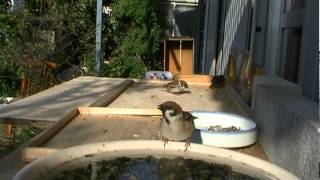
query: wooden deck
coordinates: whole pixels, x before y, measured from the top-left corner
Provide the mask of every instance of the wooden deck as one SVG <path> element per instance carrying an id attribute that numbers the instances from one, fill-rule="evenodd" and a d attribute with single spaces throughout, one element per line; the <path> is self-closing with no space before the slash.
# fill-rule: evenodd
<path id="1" fill-rule="evenodd" d="M 51 153 L 55 150 L 83 144 L 98 142 L 117 140 L 142 139 L 159 139 L 160 116 L 156 107 L 163 102 L 169 100 L 175 101 L 181 105 L 184 110 L 189 111 L 221 111 L 239 114 L 246 115 L 226 92 L 225 88 L 219 89 L 209 89 L 208 86 L 200 86 L 193 84 L 190 89 L 191 93 L 178 96 L 167 93 L 162 87 L 163 82 L 138 81 L 131 87 L 129 87 L 129 82 L 123 86 L 124 79 L 114 80 L 110 79 L 110 81 L 103 83 L 96 82 L 96 86 L 91 88 L 87 87 L 87 90 L 106 86 L 99 90 L 100 93 L 85 92 L 88 100 L 91 99 L 90 103 L 82 100 L 74 102 L 81 102 L 88 106 L 98 104 L 102 105 L 105 97 L 109 100 L 107 109 L 95 108 L 89 108 L 82 111 L 81 108 L 77 109 L 73 109 L 67 113 L 62 114 L 58 122 L 41 134 L 36 137 L 8 156 L 0 160 L 0 179 L 4 180 L 11 179 L 17 171 L 26 165 L 22 160 L 22 153 L 24 148 L 29 147 L 44 148 L 38 152 L 45 154 Z M 263 150 L 257 143 L 246 148 L 234 149 L 263 159 L 268 159 Z M 118 85 L 117 93 L 107 93 L 103 94 L 100 90 L 109 92 Z M 84 94 L 77 94 L 72 98 L 77 99 Z M 94 84 L 92 80 L 88 80 L 87 86 Z M 95 95 L 95 99 L 99 99 L 96 104 L 92 100 Z M 55 105 L 49 101 L 42 101 L 50 103 L 52 108 Z M 64 106 L 65 112 L 70 106 Z M 72 107 L 79 104 L 74 103 Z M 122 108 L 122 110 L 117 110 L 117 108 Z M 53 92 L 52 88 L 49 92 Z M 45 91 L 42 96 L 45 96 Z"/>
<path id="2" fill-rule="evenodd" d="M 142 139 L 158 139 L 159 129 L 159 122 L 160 116 L 144 116 L 110 115 L 81 115 L 81 114 L 76 118 L 64 128 L 55 136 L 42 146 L 46 148 L 51 148 L 60 149 L 74 146 L 78 145 L 94 143 L 99 142 L 119 140 Z"/>
<path id="3" fill-rule="evenodd" d="M 102 108 L 100 109 L 93 109 L 91 114 L 80 114 L 75 118 L 53 137 L 46 142 L 41 147 L 52 149 L 61 149 L 79 145 L 93 143 L 109 141 L 122 140 L 160 140 L 160 116 L 123 115 L 111 115 L 114 110 L 113 108 L 105 114 L 100 113 L 105 110 Z M 248 147 L 233 149 L 265 160 L 268 159 L 266 155 L 258 143 Z M 134 110 L 135 109 L 124 109 L 120 108 L 119 112 Z M 151 109 L 149 111 L 157 111 Z M 141 109 L 137 109 L 138 112 Z M 143 110 L 147 111 L 149 110 L 145 109 Z"/>
<path id="4" fill-rule="evenodd" d="M 215 89 L 211 89 L 207 86 L 203 86 L 191 85 L 189 89 L 190 93 L 179 95 L 174 95 L 167 92 L 162 86 L 163 84 L 140 83 L 136 83 L 134 86 L 130 87 L 116 99 L 112 103 L 108 105 L 108 107 L 129 108 L 156 108 L 160 104 L 166 101 L 173 101 L 178 103 L 186 111 L 218 111 L 227 112 L 245 115 L 237 106 L 229 96 L 224 88 Z"/>
<path id="5" fill-rule="evenodd" d="M 38 121 L 36 122 L 44 121 L 55 122 L 61 119 L 73 109 L 79 106 L 102 106 L 109 103 L 133 83 L 132 80 L 109 78 L 87 77 L 83 76 L 64 83 L 13 103 L 0 108 L 0 122 L 11 123 L 25 123 L 29 121 Z"/>

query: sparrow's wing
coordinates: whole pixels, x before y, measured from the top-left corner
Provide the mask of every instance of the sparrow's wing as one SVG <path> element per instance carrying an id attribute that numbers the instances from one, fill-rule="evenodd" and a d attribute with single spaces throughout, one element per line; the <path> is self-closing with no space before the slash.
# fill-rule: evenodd
<path id="1" fill-rule="evenodd" d="M 184 112 L 183 110 L 183 122 L 184 126 L 183 124 L 185 130 L 183 131 L 185 131 L 190 135 L 188 135 L 189 137 L 187 138 L 190 138 L 195 130 L 194 120 L 193 122 L 193 120 L 197 117 L 195 117 L 191 114 L 188 112 Z"/>
<path id="2" fill-rule="evenodd" d="M 186 121 L 192 121 L 197 118 L 191 114 L 191 113 L 183 111 L 183 119 Z"/>
<path id="3" fill-rule="evenodd" d="M 162 86 L 165 88 L 166 88 L 172 83 L 170 82 L 164 85 Z"/>
<path id="4" fill-rule="evenodd" d="M 162 87 L 164 87 L 168 89 L 174 88 L 176 86 L 175 83 L 176 82 L 170 82 L 166 84 Z"/>
<path id="5" fill-rule="evenodd" d="M 186 81 L 182 80 L 181 79 L 180 84 L 186 88 L 189 88 L 188 83 Z"/>

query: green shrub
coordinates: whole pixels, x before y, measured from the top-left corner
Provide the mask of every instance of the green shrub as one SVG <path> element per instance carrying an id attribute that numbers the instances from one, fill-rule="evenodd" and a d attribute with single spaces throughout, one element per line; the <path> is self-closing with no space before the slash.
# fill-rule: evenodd
<path id="1" fill-rule="evenodd" d="M 1 89 L 0 96 L 17 95 L 19 87 L 18 82 L 23 73 L 30 75 L 34 78 L 41 78 L 36 71 L 29 67 L 16 62 L 24 62 L 23 57 L 30 57 L 28 60 L 40 62 L 44 60 L 52 61 L 58 64 L 78 64 L 86 66 L 89 70 L 88 75 L 95 75 L 95 43 L 96 21 L 96 0 L 86 0 L 64 1 L 60 0 L 24 0 L 25 7 L 10 13 L 8 7 L 4 2 L 0 3 L 0 87 Z M 110 1 L 104 1 L 104 6 L 109 5 L 113 11 L 111 16 L 103 13 L 102 45 L 101 76 L 142 78 L 147 70 L 156 70 L 162 67 L 159 58 L 159 44 L 162 33 L 162 20 L 159 16 L 159 9 L 158 0 L 114 0 Z M 46 40 L 51 32 L 54 39 L 52 45 Z M 37 80 L 32 81 L 34 87 L 42 87 L 37 83 L 43 81 Z M 49 86 L 43 86 L 39 91 Z"/>
<path id="2" fill-rule="evenodd" d="M 159 69 L 161 66 L 159 58 L 159 45 L 162 32 L 161 27 L 161 22 L 158 14 L 159 9 L 158 1 L 150 0 L 118 0 L 112 5 L 113 13 L 116 22 L 116 26 L 118 33 L 117 35 L 119 40 L 118 45 L 112 54 L 110 59 L 110 63 L 106 65 L 106 74 L 111 76 L 124 77 L 143 78 L 146 71 L 153 69 Z"/>

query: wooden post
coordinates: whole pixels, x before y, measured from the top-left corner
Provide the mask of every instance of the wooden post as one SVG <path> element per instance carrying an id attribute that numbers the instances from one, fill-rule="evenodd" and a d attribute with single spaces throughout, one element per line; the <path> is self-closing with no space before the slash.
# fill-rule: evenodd
<path id="1" fill-rule="evenodd" d="M 22 75 L 22 77 L 20 87 L 20 96 L 23 98 L 25 94 L 25 75 Z"/>
<path id="2" fill-rule="evenodd" d="M 264 69 L 262 68 L 257 67 L 256 66 L 254 75 L 264 75 Z"/>
<path id="3" fill-rule="evenodd" d="M 27 96 L 30 96 L 31 83 L 31 79 L 28 77 L 26 78 L 27 88 Z"/>
<path id="4" fill-rule="evenodd" d="M 164 71 L 168 70 L 166 68 L 166 64 L 167 60 L 166 57 L 167 59 L 166 55 L 167 49 L 166 50 L 167 46 L 166 43 L 166 39 L 164 39 L 164 53 L 163 66 L 163 71 Z"/>
<path id="5" fill-rule="evenodd" d="M 7 138 L 8 136 L 11 140 L 12 136 L 12 124 L 7 124 L 7 130 L 6 128 L 7 134 Z"/>
<path id="6" fill-rule="evenodd" d="M 228 75 L 228 80 L 233 84 L 235 83 L 237 78 L 236 69 L 236 60 L 235 56 L 231 55 L 229 57 Z"/>

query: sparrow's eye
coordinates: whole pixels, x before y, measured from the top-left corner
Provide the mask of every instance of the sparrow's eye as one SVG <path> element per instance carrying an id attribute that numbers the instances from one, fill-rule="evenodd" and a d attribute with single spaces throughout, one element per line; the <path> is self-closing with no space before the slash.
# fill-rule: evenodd
<path id="1" fill-rule="evenodd" d="M 176 111 L 173 109 L 172 109 L 168 110 L 168 111 L 171 116 L 175 116 L 176 115 Z"/>

